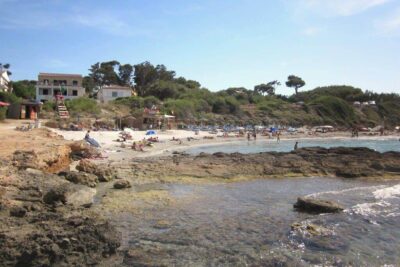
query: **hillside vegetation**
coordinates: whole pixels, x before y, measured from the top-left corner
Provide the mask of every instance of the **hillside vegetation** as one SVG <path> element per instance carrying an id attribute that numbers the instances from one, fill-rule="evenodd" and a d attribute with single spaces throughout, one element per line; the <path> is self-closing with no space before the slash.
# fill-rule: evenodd
<path id="1" fill-rule="evenodd" d="M 84 98 L 70 101 L 67 106 L 72 115 L 101 116 L 101 112 L 110 116 L 137 115 L 141 113 L 145 107 L 150 108 L 156 106 L 160 109 L 162 113 L 175 115 L 182 122 L 191 123 L 252 125 L 259 124 L 281 124 L 294 126 L 330 124 L 335 126 L 348 128 L 358 125 L 373 127 L 384 123 L 386 127 L 392 127 L 400 125 L 400 94 L 379 94 L 344 85 L 319 87 L 309 91 L 299 91 L 306 83 L 299 77 L 290 75 L 284 85 L 294 89 L 295 93 L 289 97 L 275 94 L 276 90 L 282 83 L 276 80 L 257 85 L 252 89 L 234 87 L 219 91 L 213 92 L 201 86 L 199 82 L 181 77 L 177 77 L 175 72 L 167 69 L 164 65 L 153 65 L 147 61 L 136 65 L 122 64 L 117 61 L 109 61 L 95 64 L 90 67 L 88 76 L 84 77 L 84 85 L 90 98 Z M 130 97 L 118 99 L 106 105 L 101 105 L 92 99 L 96 97 L 98 87 L 111 84 L 129 85 L 138 95 Z M 23 98 L 32 97 L 34 85 L 32 81 L 20 81 L 15 83 L 15 94 L 0 94 L 0 101 L 15 102 Z M 361 102 L 375 101 L 376 105 L 368 105 L 354 106 L 355 101 Z M 53 106 L 47 102 L 45 109 L 48 110 Z"/>

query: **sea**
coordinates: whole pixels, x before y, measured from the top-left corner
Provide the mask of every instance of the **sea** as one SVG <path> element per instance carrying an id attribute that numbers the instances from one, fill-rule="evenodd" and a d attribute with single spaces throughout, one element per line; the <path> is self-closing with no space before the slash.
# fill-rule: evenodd
<path id="1" fill-rule="evenodd" d="M 169 206 L 145 208 L 142 213 L 133 216 L 127 213 L 120 214 L 111 218 L 125 237 L 121 248 L 140 252 L 140 258 L 126 258 L 125 265 L 144 264 L 166 266 L 400 266 L 400 180 L 368 180 L 321 177 L 264 179 L 260 179 L 242 182 L 201 185 L 170 184 L 162 186 L 174 200 Z M 267 151 L 291 151 L 296 140 L 278 142 L 274 141 L 254 141 L 192 148 L 188 152 L 192 154 L 222 152 L 257 153 Z M 319 146 L 326 147 L 348 146 L 354 147 L 363 146 L 382 152 L 391 151 L 400 151 L 400 142 L 394 139 L 386 140 L 361 139 L 309 140 L 299 140 L 299 147 Z M 344 206 L 345 210 L 341 213 L 312 215 L 295 211 L 293 205 L 299 196 L 315 197 L 335 201 Z M 313 233 L 308 229 L 318 229 Z"/>

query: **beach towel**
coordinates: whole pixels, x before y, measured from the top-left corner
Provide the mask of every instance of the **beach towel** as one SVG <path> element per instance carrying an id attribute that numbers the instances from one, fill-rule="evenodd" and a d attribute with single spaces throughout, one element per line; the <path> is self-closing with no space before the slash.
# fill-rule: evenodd
<path id="1" fill-rule="evenodd" d="M 89 138 L 85 138 L 85 141 L 88 143 L 92 146 L 99 148 L 100 146 L 100 145 L 95 139 L 88 137 Z"/>

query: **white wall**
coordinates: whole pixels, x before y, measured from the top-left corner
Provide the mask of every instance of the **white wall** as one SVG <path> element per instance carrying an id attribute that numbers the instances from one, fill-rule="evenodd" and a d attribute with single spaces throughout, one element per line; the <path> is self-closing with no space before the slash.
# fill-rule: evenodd
<path id="1" fill-rule="evenodd" d="M 130 90 L 126 90 L 110 89 L 106 89 L 102 88 L 99 92 L 99 100 L 104 103 L 114 100 L 117 98 L 124 97 L 130 97 L 132 94 Z M 113 95 L 114 92 L 114 97 Z"/>

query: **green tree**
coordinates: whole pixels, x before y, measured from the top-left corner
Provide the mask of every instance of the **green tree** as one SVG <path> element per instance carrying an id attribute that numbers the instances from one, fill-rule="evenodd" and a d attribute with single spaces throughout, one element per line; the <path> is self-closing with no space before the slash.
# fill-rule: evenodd
<path id="1" fill-rule="evenodd" d="M 136 89 L 139 96 L 144 96 L 146 91 L 147 86 L 151 84 L 157 80 L 157 71 L 155 67 L 149 62 L 148 63 L 147 61 L 142 63 L 134 65 L 134 81 L 136 85 Z"/>
<path id="2" fill-rule="evenodd" d="M 162 64 L 156 66 L 157 78 L 159 80 L 169 81 L 174 79 L 175 74 L 176 75 L 175 71 L 171 71 L 167 70 L 166 66 Z"/>
<path id="3" fill-rule="evenodd" d="M 119 70 L 118 74 L 120 83 L 120 85 L 131 86 L 132 82 L 133 74 L 133 66 L 129 64 L 125 64 L 123 65 L 119 65 Z"/>
<path id="4" fill-rule="evenodd" d="M 304 86 L 305 84 L 306 83 L 302 80 L 303 79 L 294 75 L 290 75 L 289 77 L 288 75 L 288 81 L 286 82 L 286 86 L 295 89 L 295 94 L 297 95 L 298 93 L 298 89 Z"/>
<path id="5" fill-rule="evenodd" d="M 13 92 L 12 93 L 19 97 L 26 99 L 34 99 L 36 95 L 36 81 L 23 80 L 21 81 L 17 81 L 12 83 L 13 88 Z"/>
<path id="6" fill-rule="evenodd" d="M 114 60 L 113 61 L 103 62 L 100 65 L 100 71 L 102 74 L 102 85 L 108 85 L 115 84 L 119 84 L 120 79 L 116 71 L 119 68 L 120 64 L 118 61 Z"/>
<path id="7" fill-rule="evenodd" d="M 96 86 L 102 86 L 103 84 L 103 75 L 101 71 L 100 62 L 97 62 L 90 67 L 89 72 L 89 76 L 95 85 Z"/>
<path id="8" fill-rule="evenodd" d="M 91 75 L 83 77 L 83 79 L 82 86 L 84 87 L 86 92 L 90 94 L 93 94 L 95 87 L 96 89 L 96 84 L 92 76 L 89 76 Z"/>
<path id="9" fill-rule="evenodd" d="M 254 87 L 254 91 L 257 93 L 263 94 L 274 95 L 275 93 L 276 87 L 281 85 L 281 83 L 279 81 L 275 80 L 273 81 L 266 83 L 268 84 L 263 84 L 257 85 Z"/>
<path id="10" fill-rule="evenodd" d="M 158 107 L 161 104 L 160 100 L 156 97 L 152 96 L 148 96 L 143 99 L 143 103 L 144 107 L 148 108 L 152 108 L 154 106 Z"/>
<path id="11" fill-rule="evenodd" d="M 181 90 L 183 89 L 184 91 L 184 86 L 183 86 L 172 81 L 169 81 L 159 80 L 150 85 L 147 90 L 145 94 L 148 96 L 152 95 L 162 100 L 169 98 L 176 98 Z"/>

